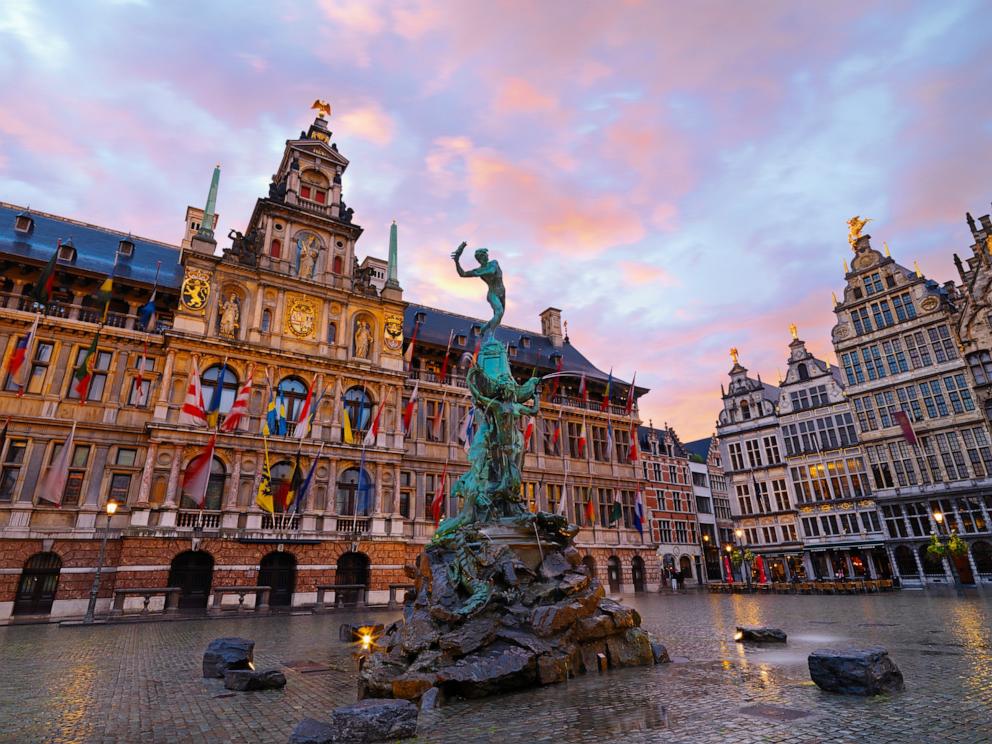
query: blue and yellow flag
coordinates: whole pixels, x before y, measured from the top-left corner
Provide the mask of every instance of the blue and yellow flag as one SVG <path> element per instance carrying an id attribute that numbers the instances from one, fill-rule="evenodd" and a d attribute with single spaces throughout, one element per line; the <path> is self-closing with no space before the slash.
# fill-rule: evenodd
<path id="1" fill-rule="evenodd" d="M 225 359 L 216 377 L 214 387 L 209 404 L 206 410 L 208 425 L 211 427 L 216 427 L 218 421 L 223 390 L 223 386 L 227 372 Z"/>
<path id="2" fill-rule="evenodd" d="M 278 429 L 278 414 L 276 406 L 276 401 L 274 392 L 270 395 L 270 399 L 266 409 L 266 414 L 262 424 L 262 432 L 263 436 L 272 436 Z"/>
<path id="3" fill-rule="evenodd" d="M 350 444 L 354 444 L 354 436 L 347 407 L 343 407 L 343 442 Z"/>

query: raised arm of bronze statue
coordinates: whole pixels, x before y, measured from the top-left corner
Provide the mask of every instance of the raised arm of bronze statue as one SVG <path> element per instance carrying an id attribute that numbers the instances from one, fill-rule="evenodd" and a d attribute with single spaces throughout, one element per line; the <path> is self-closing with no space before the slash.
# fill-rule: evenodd
<path id="1" fill-rule="evenodd" d="M 488 285 L 487 300 L 493 311 L 493 316 L 482 329 L 483 338 L 490 337 L 501 322 L 505 309 L 505 289 L 502 279 L 502 272 L 497 261 L 488 259 L 488 250 L 484 248 L 477 249 L 474 255 L 479 264 L 477 268 L 466 271 L 460 266 L 460 258 L 468 243 L 462 242 L 460 246 L 451 254 L 460 277 L 479 277 Z"/>

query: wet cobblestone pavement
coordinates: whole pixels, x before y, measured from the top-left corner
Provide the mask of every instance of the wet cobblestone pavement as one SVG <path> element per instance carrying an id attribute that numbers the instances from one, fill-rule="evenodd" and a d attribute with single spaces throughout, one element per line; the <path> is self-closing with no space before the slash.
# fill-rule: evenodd
<path id="1" fill-rule="evenodd" d="M 907 742 L 992 742 L 992 593 L 965 595 L 907 592 L 877 596 L 733 596 L 700 594 L 623 596 L 642 613 L 644 626 L 664 641 L 675 660 L 674 664 L 583 676 L 568 683 L 488 700 L 452 703 L 437 712 L 433 725 L 418 738 L 424 742 Z M 304 717 L 326 718 L 331 708 L 355 700 L 354 664 L 350 648 L 336 639 L 339 624 L 369 619 L 386 622 L 397 613 L 343 613 L 62 628 L 53 625 L 0 627 L 0 742 L 285 742 L 296 723 Z M 809 681 L 805 657 L 814 648 L 849 643 L 883 644 L 906 677 L 906 692 L 867 700 L 823 693 Z M 256 640 L 256 666 L 284 668 L 289 685 L 279 692 L 229 693 L 219 681 L 200 677 L 201 653 L 211 638 L 239 634 Z M 736 624 L 764 624 L 782 628 L 790 635 L 787 647 L 744 648 L 731 640 Z"/>

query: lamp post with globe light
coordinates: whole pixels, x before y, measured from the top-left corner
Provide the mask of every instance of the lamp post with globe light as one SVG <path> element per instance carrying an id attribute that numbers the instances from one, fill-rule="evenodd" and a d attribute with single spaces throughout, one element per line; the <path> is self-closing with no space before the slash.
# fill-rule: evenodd
<path id="1" fill-rule="evenodd" d="M 949 539 L 945 542 L 941 541 L 939 537 L 935 532 L 933 535 L 933 540 L 928 550 L 939 545 L 939 554 L 942 559 L 946 555 L 955 588 L 960 588 L 961 584 L 954 561 L 955 557 L 951 546 L 956 537 L 956 529 L 948 523 Z M 939 510 L 932 512 L 932 516 L 937 525 L 938 533 L 944 524 L 944 514 Z"/>
<path id="2" fill-rule="evenodd" d="M 101 542 L 96 570 L 90 593 L 89 601 L 83 622 L 85 624 L 92 624 L 94 621 L 94 615 L 100 584 L 101 576 L 105 555 L 107 541 L 110 530 L 111 518 L 116 512 L 118 506 L 117 502 L 113 500 L 109 500 L 106 505 L 106 527 Z"/>

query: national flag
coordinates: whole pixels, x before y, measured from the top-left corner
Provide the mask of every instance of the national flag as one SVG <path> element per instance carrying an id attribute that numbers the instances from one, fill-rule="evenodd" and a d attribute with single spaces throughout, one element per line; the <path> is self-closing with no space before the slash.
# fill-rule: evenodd
<path id="1" fill-rule="evenodd" d="M 551 447 L 553 451 L 556 451 L 561 434 L 561 422 L 559 421 L 555 423 L 555 428 L 552 436 Z"/>
<path id="2" fill-rule="evenodd" d="M 312 420 L 313 394 L 314 383 L 309 386 L 305 400 L 298 417 L 294 431 L 294 437 L 302 440 L 309 434 L 311 421 Z"/>
<path id="3" fill-rule="evenodd" d="M 560 380 L 559 376 L 552 379 L 552 384 L 549 397 L 552 399 L 556 396 L 559 388 Z M 556 363 L 555 372 L 557 374 L 561 374 L 563 367 L 563 358 L 559 355 Z"/>
<path id="4" fill-rule="evenodd" d="M 638 460 L 638 440 L 637 438 L 638 434 L 636 425 L 632 423 L 631 425 L 630 438 L 630 446 L 628 454 L 628 460 L 633 463 Z"/>
<path id="5" fill-rule="evenodd" d="M 250 398 L 253 382 L 253 366 L 249 366 L 246 380 L 239 389 L 236 398 L 219 429 L 227 433 L 236 431 L 242 419 L 248 415 Z M 267 424 L 263 423 L 263 427 Z"/>
<path id="6" fill-rule="evenodd" d="M 286 413 L 287 409 L 284 391 L 280 388 L 278 392 L 277 419 L 277 433 L 281 436 L 285 436 L 288 430 L 287 416 Z"/>
<path id="7" fill-rule="evenodd" d="M 137 393 L 136 399 L 139 404 L 143 405 L 145 401 L 144 400 L 143 388 L 145 381 L 143 374 L 145 370 L 147 354 L 147 340 L 143 346 L 142 354 L 137 365 L 137 374 L 135 378 L 135 385 Z"/>
<path id="8" fill-rule="evenodd" d="M 628 417 L 632 414 L 635 396 L 636 371 L 635 370 L 627 396 L 625 413 Z"/>
<path id="9" fill-rule="evenodd" d="M 443 502 L 445 495 L 445 487 L 447 468 L 447 461 L 444 466 L 438 482 L 432 502 L 432 513 L 435 529 L 439 525 Z"/>
<path id="10" fill-rule="evenodd" d="M 565 470 L 561 492 L 560 499 L 556 509 L 556 514 L 560 516 L 565 516 L 567 511 L 567 485 L 568 463 L 566 459 L 565 464 Z"/>
<path id="11" fill-rule="evenodd" d="M 893 417 L 900 427 L 903 437 L 908 444 L 913 445 L 917 445 L 917 439 L 913 425 L 906 411 L 901 410 L 894 413 Z"/>
<path id="12" fill-rule="evenodd" d="M 535 431 L 536 425 L 536 420 L 534 416 L 528 416 L 526 422 L 524 434 L 524 447 L 526 450 Z"/>
<path id="13" fill-rule="evenodd" d="M 596 511 L 594 502 L 591 497 L 586 501 L 585 508 L 585 515 L 587 524 L 592 525 L 596 523 Z"/>
<path id="14" fill-rule="evenodd" d="M 273 497 L 271 489 L 271 472 L 267 447 L 267 439 L 263 433 L 264 461 L 258 491 L 256 497 L 256 503 L 262 510 L 271 514 L 274 513 L 274 506 Z"/>
<path id="15" fill-rule="evenodd" d="M 442 434 L 443 411 L 445 402 L 442 396 L 442 400 L 437 403 L 435 414 L 433 418 L 431 432 L 432 438 L 436 441 L 440 441 Z"/>
<path id="16" fill-rule="evenodd" d="M 355 442 L 349 414 L 347 407 L 343 405 L 343 441 L 348 444 L 353 444 Z"/>
<path id="17" fill-rule="evenodd" d="M 724 555 L 724 563 L 725 579 L 728 584 L 734 584 L 734 578 L 729 557 L 730 556 Z"/>
<path id="18" fill-rule="evenodd" d="M 459 428 L 459 439 L 463 444 L 464 449 L 467 453 L 472 445 L 473 425 L 475 410 L 474 406 L 469 408 Z"/>
<path id="19" fill-rule="evenodd" d="M 32 298 L 37 304 L 46 305 L 50 302 L 54 287 L 55 277 L 55 270 L 62 239 L 58 240 L 56 249 L 43 270 L 36 284 L 32 293 Z"/>
<path id="20" fill-rule="evenodd" d="M 6 371 L 14 384 L 18 385 L 23 391 L 29 380 L 31 366 L 30 361 L 33 355 L 33 349 L 40 317 L 40 312 L 36 317 L 26 336 L 20 339 L 8 361 Z"/>
<path id="21" fill-rule="evenodd" d="M 578 440 L 578 457 L 583 459 L 587 442 L 585 421 L 583 421 L 580 426 Z"/>
<path id="22" fill-rule="evenodd" d="M 611 524 L 619 521 L 622 517 L 622 503 L 620 495 L 618 491 L 614 490 L 614 498 L 609 517 L 609 520 Z"/>
<path id="23" fill-rule="evenodd" d="M 607 419 L 607 431 L 606 448 L 608 461 L 612 462 L 614 447 L 614 435 L 610 419 Z"/>
<path id="24" fill-rule="evenodd" d="M 379 432 L 381 416 L 385 405 L 385 399 L 380 404 L 372 423 L 363 441 L 363 446 L 374 446 Z"/>
<path id="25" fill-rule="evenodd" d="M 276 397 L 276 393 L 273 389 L 270 393 L 270 398 L 266 410 L 266 414 L 262 424 L 262 431 L 263 437 L 273 436 L 278 430 L 278 413 Z"/>
<path id="26" fill-rule="evenodd" d="M 404 361 L 407 369 L 409 369 L 412 364 L 415 345 L 420 323 L 415 321 L 414 329 L 410 341 L 404 354 Z"/>
<path id="27" fill-rule="evenodd" d="M 213 432 L 202 454 L 188 464 L 184 473 L 182 484 L 182 491 L 202 510 L 205 506 L 206 494 L 209 483 L 210 474 L 216 442 L 216 433 Z"/>
<path id="28" fill-rule="evenodd" d="M 214 386 L 209 404 L 206 410 L 208 426 L 215 427 L 219 418 L 224 383 L 227 375 L 227 360 L 225 358 L 216 376 Z"/>
<path id="29" fill-rule="evenodd" d="M 274 497 L 274 506 L 279 513 L 285 513 L 293 502 L 297 491 L 302 484 L 303 476 L 301 472 L 300 453 L 298 449 L 290 477 L 286 480 L 281 481 Z"/>
<path id="30" fill-rule="evenodd" d="M 408 436 L 411 428 L 412 420 L 418 401 L 419 379 L 415 382 L 415 386 L 410 398 L 408 401 L 403 413 L 403 425 L 404 435 Z"/>
<path id="31" fill-rule="evenodd" d="M 157 292 L 156 288 L 153 292 L 149 301 L 139 309 L 139 322 L 142 328 L 146 332 L 154 332 L 156 328 L 157 318 L 157 311 L 155 301 Z"/>
<path id="32" fill-rule="evenodd" d="M 50 503 L 60 506 L 67 481 L 74 448 L 74 437 L 76 422 L 73 422 L 71 430 L 60 451 L 53 461 L 40 484 L 39 490 L 40 498 Z"/>
<path id="33" fill-rule="evenodd" d="M 477 364 L 478 358 L 481 348 L 482 339 L 481 335 L 477 338 L 472 358 L 472 364 L 475 365 Z"/>
<path id="34" fill-rule="evenodd" d="M 179 414 L 179 423 L 186 425 L 205 426 L 207 423 L 197 359 L 193 357 L 191 365 L 190 377 L 184 402 Z"/>
<path id="35" fill-rule="evenodd" d="M 443 384 L 446 382 L 447 372 L 449 365 L 450 349 L 454 335 L 454 331 L 452 328 L 449 332 L 449 337 L 442 362 L 442 366 L 440 375 L 439 382 Z"/>
<path id="36" fill-rule="evenodd" d="M 645 522 L 644 515 L 644 508 L 641 491 L 638 487 L 635 497 L 635 500 L 633 516 L 633 523 L 635 528 L 642 536 Z"/>
<path id="37" fill-rule="evenodd" d="M 303 511 L 305 502 L 315 471 L 316 466 L 323 449 L 322 443 L 319 451 L 312 461 L 306 476 L 300 486 L 294 501 L 294 513 L 298 514 Z"/>
<path id="38" fill-rule="evenodd" d="M 611 388 L 612 380 L 612 368 L 611 368 L 605 388 L 600 408 L 601 411 L 606 411 L 610 403 Z"/>
<path id="39" fill-rule="evenodd" d="M 588 404 L 588 390 L 585 373 L 582 373 L 579 389 L 579 395 L 583 403 L 584 404 Z"/>
<path id="40" fill-rule="evenodd" d="M 83 405 L 85 405 L 89 389 L 93 376 L 93 370 L 97 360 L 97 348 L 99 340 L 99 330 L 95 335 L 92 342 L 85 352 L 79 365 L 73 373 L 73 377 L 75 381 L 74 388 L 80 399 Z"/>
<path id="41" fill-rule="evenodd" d="M 103 305 L 103 309 L 101 318 L 101 322 L 105 324 L 109 308 L 109 304 L 112 298 L 113 288 L 113 280 L 112 276 L 108 276 L 101 285 L 94 296 L 95 300 Z"/>
<path id="42" fill-rule="evenodd" d="M 364 447 L 362 447 L 358 475 L 357 491 L 356 516 L 360 513 L 363 515 L 367 514 L 369 510 L 369 488 L 366 482 L 366 473 L 365 469 L 366 457 L 366 452 Z"/>

